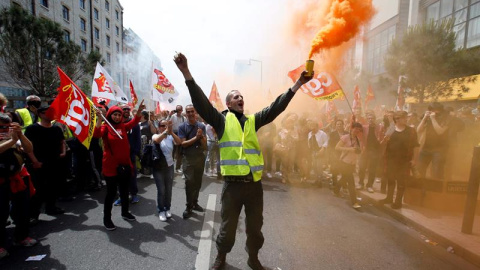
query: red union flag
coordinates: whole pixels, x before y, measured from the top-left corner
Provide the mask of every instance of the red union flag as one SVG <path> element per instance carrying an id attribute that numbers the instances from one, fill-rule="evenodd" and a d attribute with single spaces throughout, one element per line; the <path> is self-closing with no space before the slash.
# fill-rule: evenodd
<path id="1" fill-rule="evenodd" d="M 353 110 L 357 109 L 361 109 L 361 95 L 360 90 L 358 86 L 359 85 L 355 85 L 353 93 L 354 98 L 353 99 Z"/>
<path id="2" fill-rule="evenodd" d="M 223 111 L 224 109 L 218 90 L 214 81 L 213 84 L 211 92 L 209 96 L 209 100 L 212 105 L 219 111 Z"/>
<path id="3" fill-rule="evenodd" d="M 95 109 L 92 101 L 88 99 L 78 86 L 58 67 L 57 68 L 60 78 L 60 85 L 57 96 L 47 111 L 47 115 L 52 119 L 54 119 L 68 126 L 72 132 L 83 145 L 88 149 L 93 135 L 96 119 Z"/>
<path id="4" fill-rule="evenodd" d="M 339 98 L 343 96 L 343 91 L 338 83 L 336 79 L 331 73 L 325 72 L 315 72 L 315 77 L 301 87 L 302 92 L 308 95 L 312 98 L 316 100 L 333 100 Z M 294 82 L 299 78 L 303 70 L 305 70 L 305 66 L 301 64 L 301 66 L 289 72 L 288 75 L 292 80 Z"/>
<path id="5" fill-rule="evenodd" d="M 132 107 L 135 107 L 138 102 L 138 99 L 132 83 L 130 80 L 130 89 L 131 99 Z"/>
<path id="6" fill-rule="evenodd" d="M 376 98 L 375 97 L 372 87 L 370 86 L 372 85 L 368 85 L 367 91 L 365 99 L 365 108 L 369 107 L 368 106 L 368 103 Z"/>

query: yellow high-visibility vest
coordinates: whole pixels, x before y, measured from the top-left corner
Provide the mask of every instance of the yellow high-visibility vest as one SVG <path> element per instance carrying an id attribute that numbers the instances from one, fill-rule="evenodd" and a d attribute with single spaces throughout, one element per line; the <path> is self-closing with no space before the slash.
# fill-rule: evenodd
<path id="1" fill-rule="evenodd" d="M 261 179 L 264 164 L 263 155 L 260 149 L 257 136 L 255 129 L 255 115 L 248 115 L 243 130 L 235 114 L 229 112 L 226 114 L 225 129 L 222 137 L 219 141 L 221 174 L 224 176 L 247 176 L 251 171 L 255 182 Z"/>
<path id="2" fill-rule="evenodd" d="M 22 108 L 16 110 L 22 119 L 23 123 L 22 130 L 24 132 L 26 128 L 27 127 L 33 124 L 33 120 L 31 116 L 30 111 L 26 108 Z"/>

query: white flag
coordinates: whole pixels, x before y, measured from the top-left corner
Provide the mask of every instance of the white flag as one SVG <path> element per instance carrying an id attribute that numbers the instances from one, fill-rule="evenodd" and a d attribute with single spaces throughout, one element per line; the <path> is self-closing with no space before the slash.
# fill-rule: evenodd
<path id="1" fill-rule="evenodd" d="M 164 107 L 170 108 L 175 107 L 175 102 L 179 95 L 178 91 L 175 88 L 160 70 L 153 68 L 152 75 L 152 99 L 160 102 L 166 106 Z"/>
<path id="2" fill-rule="evenodd" d="M 96 69 L 93 80 L 92 87 L 92 98 L 101 98 L 110 100 L 114 100 L 121 103 L 128 103 L 128 100 L 125 94 L 104 68 L 98 63 L 97 64 Z"/>

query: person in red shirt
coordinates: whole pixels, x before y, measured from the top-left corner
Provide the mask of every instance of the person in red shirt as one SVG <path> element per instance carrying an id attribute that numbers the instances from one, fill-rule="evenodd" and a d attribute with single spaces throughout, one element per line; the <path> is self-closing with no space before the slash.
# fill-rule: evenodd
<path id="1" fill-rule="evenodd" d="M 94 138 L 102 138 L 104 147 L 102 172 L 105 177 L 107 185 L 107 192 L 104 204 L 104 225 L 107 230 L 115 230 L 116 228 L 111 219 L 111 211 L 118 187 L 122 203 L 121 208 L 121 212 L 122 218 L 128 221 L 135 221 L 135 217 L 129 212 L 128 195 L 128 186 L 130 177 L 133 170 L 133 165 L 130 158 L 130 147 L 127 135 L 127 132 L 132 129 L 135 125 L 138 125 L 141 118 L 141 112 L 146 108 L 142 101 L 134 118 L 128 122 L 123 123 L 123 112 L 121 108 L 117 106 L 112 106 L 108 111 L 106 115 L 106 120 L 112 125 L 110 126 L 106 123 L 102 124 L 100 112 L 98 117 L 94 134 Z"/>

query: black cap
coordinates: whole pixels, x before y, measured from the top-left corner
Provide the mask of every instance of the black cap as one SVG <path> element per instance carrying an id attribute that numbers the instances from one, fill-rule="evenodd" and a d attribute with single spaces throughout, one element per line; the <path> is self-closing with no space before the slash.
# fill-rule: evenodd
<path id="1" fill-rule="evenodd" d="M 40 113 L 45 111 L 49 109 L 51 107 L 48 105 L 44 105 L 40 106 L 37 110 L 37 113 Z"/>

